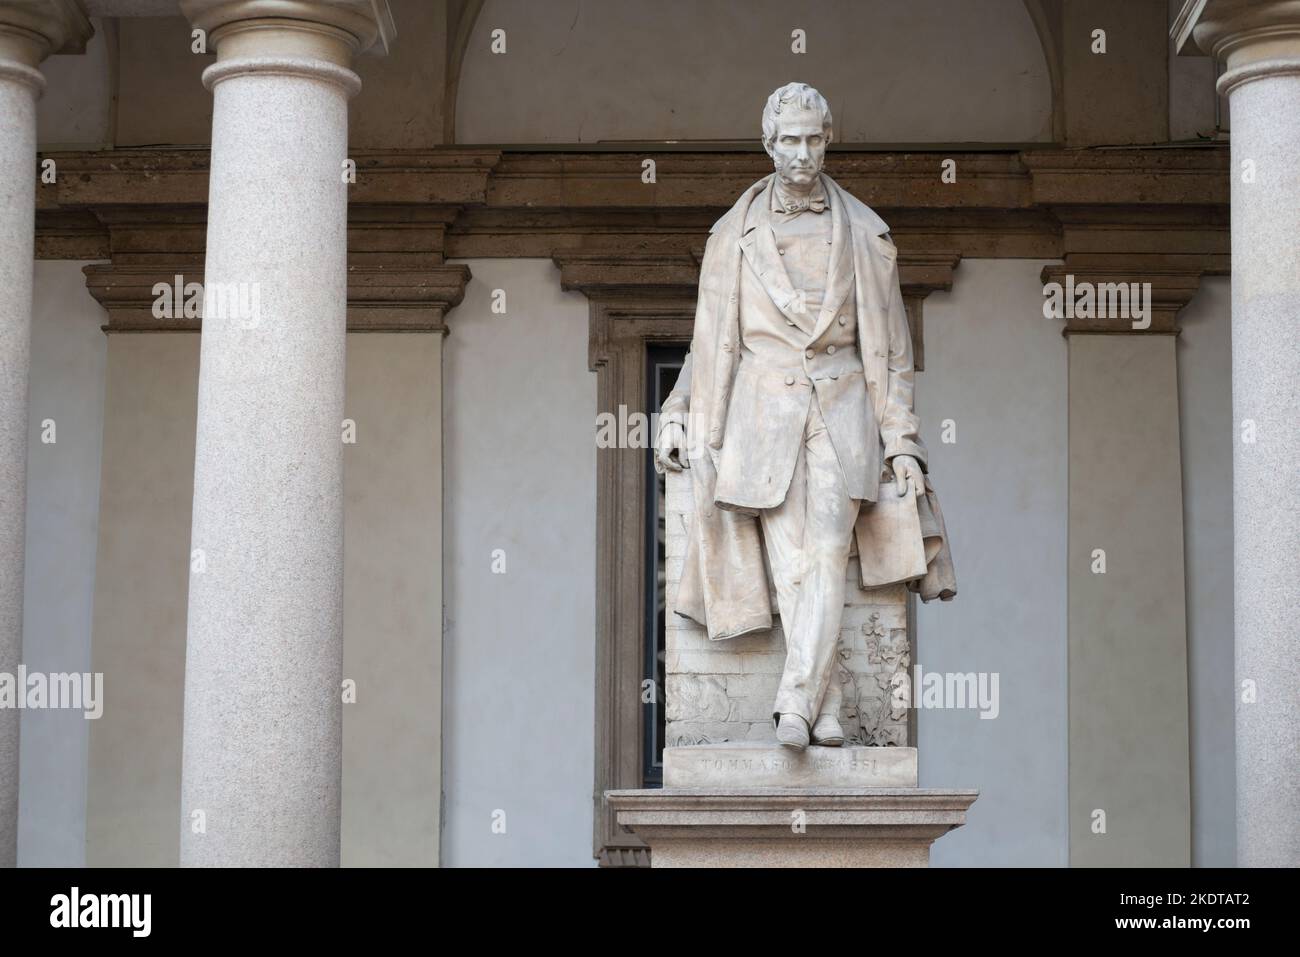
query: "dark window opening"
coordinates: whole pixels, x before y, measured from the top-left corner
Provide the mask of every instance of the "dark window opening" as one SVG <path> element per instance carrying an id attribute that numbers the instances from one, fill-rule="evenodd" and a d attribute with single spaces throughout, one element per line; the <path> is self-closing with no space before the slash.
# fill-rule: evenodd
<path id="1" fill-rule="evenodd" d="M 646 478 L 645 554 L 645 615 L 642 695 L 643 707 L 643 787 L 661 787 L 663 775 L 662 756 L 665 734 L 665 689 L 666 667 L 665 636 L 666 623 L 665 477 L 655 472 L 652 447 L 645 450 L 644 466 Z M 677 381 L 688 347 L 681 345 L 654 345 L 647 349 L 646 413 L 657 413 Z M 656 437 L 652 427 L 649 441 L 652 446 Z"/>

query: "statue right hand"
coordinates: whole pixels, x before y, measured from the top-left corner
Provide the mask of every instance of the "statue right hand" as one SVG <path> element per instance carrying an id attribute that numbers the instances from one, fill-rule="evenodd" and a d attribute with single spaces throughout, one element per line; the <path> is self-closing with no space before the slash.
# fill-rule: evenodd
<path id="1" fill-rule="evenodd" d="M 686 433 L 684 428 L 679 422 L 671 421 L 665 423 L 660 430 L 655 450 L 655 460 L 661 470 L 680 471 L 684 468 L 689 468 L 689 463 L 685 453 L 686 445 Z"/>

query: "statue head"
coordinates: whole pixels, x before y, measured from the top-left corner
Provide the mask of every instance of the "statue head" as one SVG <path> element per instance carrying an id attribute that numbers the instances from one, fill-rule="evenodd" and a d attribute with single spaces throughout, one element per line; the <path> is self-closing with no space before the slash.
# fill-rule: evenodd
<path id="1" fill-rule="evenodd" d="M 763 144 L 774 163 L 776 173 L 784 186 L 800 191 L 811 188 L 822 168 L 826 148 L 832 140 L 832 118 L 828 104 L 819 92 L 807 84 L 792 82 L 774 91 L 768 99 L 762 115 Z"/>

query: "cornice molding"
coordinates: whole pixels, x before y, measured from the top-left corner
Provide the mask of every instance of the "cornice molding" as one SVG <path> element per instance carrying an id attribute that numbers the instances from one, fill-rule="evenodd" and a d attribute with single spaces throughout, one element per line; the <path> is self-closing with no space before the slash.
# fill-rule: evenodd
<path id="1" fill-rule="evenodd" d="M 95 210 L 119 206 L 207 206 L 210 155 L 208 149 L 129 149 L 87 152 L 46 152 L 40 158 L 54 160 L 57 174 L 55 183 L 37 183 L 37 207 L 38 211 L 71 208 Z M 484 205 L 489 177 L 502 154 L 496 150 L 461 149 L 429 151 L 353 151 L 350 156 L 357 164 L 357 182 L 349 186 L 349 204 L 421 205 L 430 203 L 455 206 Z"/>
<path id="2" fill-rule="evenodd" d="M 552 152 L 451 147 L 426 150 L 356 152 L 357 182 L 349 190 L 349 265 L 413 271 L 415 277 L 454 258 L 551 258 L 560 270 L 562 287 L 606 300 L 694 298 L 700 256 L 710 227 L 744 189 L 771 170 L 764 153 Z M 1230 268 L 1228 150 L 1219 148 L 1110 149 L 969 153 L 841 153 L 828 156 L 827 171 L 887 220 L 899 249 L 900 274 L 920 363 L 923 359 L 921 303 L 929 291 L 951 288 L 953 270 L 962 257 L 1064 259 L 1077 268 L 1088 255 L 1124 256 L 1131 267 L 1183 274 L 1225 273 Z M 202 265 L 208 183 L 207 150 L 138 150 L 50 153 L 57 165 L 56 183 L 37 186 L 39 257 L 110 258 L 116 268 L 150 263 L 169 276 L 177 265 Z M 943 183 L 943 160 L 955 159 L 956 183 Z M 643 161 L 655 159 L 653 182 L 642 182 Z M 438 322 L 459 296 L 442 296 Z M 1177 283 L 1149 279 L 1176 295 Z"/>
<path id="3" fill-rule="evenodd" d="M 1178 313 L 1197 293 L 1203 275 L 1229 275 L 1231 246 L 1230 224 L 1227 206 L 1175 205 L 1154 204 L 1146 207 L 1111 205 L 1052 207 L 1053 214 L 1061 225 L 1063 263 L 1046 266 L 1041 273 L 1042 283 L 1091 283 L 1094 291 L 1105 284 L 1125 283 L 1130 294 L 1136 283 L 1143 296 L 1150 292 L 1150 324 L 1140 329 L 1133 328 L 1130 316 L 1061 315 L 1065 334 L 1178 334 Z"/>
<path id="4" fill-rule="evenodd" d="M 466 265 L 444 265 L 420 269 L 349 265 L 348 272 L 347 328 L 349 332 L 381 332 L 446 333 L 445 313 L 462 301 L 471 272 Z M 179 283 L 182 292 L 190 284 L 204 282 L 203 263 L 181 261 L 170 264 L 92 264 L 83 268 L 89 292 L 108 313 L 108 321 L 102 328 L 107 333 L 144 332 L 198 332 L 202 326 L 199 318 L 158 318 L 152 313 L 159 283 L 174 290 Z"/>
<path id="5" fill-rule="evenodd" d="M 1063 334 L 1178 335 L 1178 313 L 1197 294 L 1202 276 L 1213 272 L 1212 262 L 1192 256 L 1178 262 L 1165 257 L 1115 255 L 1069 256 L 1065 263 L 1047 266 L 1042 270 L 1041 279 L 1045 285 L 1053 282 L 1079 289 L 1083 283 L 1090 283 L 1096 297 L 1089 315 L 1056 316 L 1056 321 L 1063 321 Z M 1107 288 L 1109 284 L 1126 286 L 1125 295 L 1136 289 L 1144 296 L 1149 287 L 1150 307 L 1149 325 L 1142 329 L 1133 328 L 1131 315 L 1097 316 L 1096 300 L 1101 298 L 1099 290 Z"/>
<path id="6" fill-rule="evenodd" d="M 561 288 L 566 291 L 579 291 L 591 298 L 645 297 L 649 296 L 694 298 L 699 280 L 699 259 L 693 251 L 633 251 L 614 250 L 610 251 L 584 251 L 559 253 L 552 258 L 561 273 Z"/>
<path id="7" fill-rule="evenodd" d="M 1030 180 L 1030 204 L 1036 206 L 1220 206 L 1227 207 L 1230 199 L 1229 152 L 1223 146 L 1146 149 L 1104 149 L 1061 151 L 1031 151 L 1021 154 Z"/>
<path id="8" fill-rule="evenodd" d="M 516 213 L 595 211 L 608 218 L 639 212 L 676 213 L 707 212 L 713 219 L 732 206 L 738 193 L 771 171 L 764 154 L 712 153 L 513 152 L 494 149 L 452 147 L 429 150 L 356 151 L 357 182 L 349 188 L 350 203 L 434 203 Z M 879 211 L 1008 212 L 1057 205 L 1228 205 L 1228 151 L 1221 146 L 1152 149 L 1040 150 L 1015 153 L 830 153 L 826 170 L 856 196 Z M 38 209 L 93 208 L 116 205 L 203 205 L 207 202 L 208 156 L 207 149 L 132 149 L 91 152 L 48 152 L 40 155 L 57 163 L 59 181 L 38 188 Z M 642 182 L 643 160 L 655 160 L 655 182 Z M 943 161 L 955 161 L 956 182 L 942 182 Z"/>

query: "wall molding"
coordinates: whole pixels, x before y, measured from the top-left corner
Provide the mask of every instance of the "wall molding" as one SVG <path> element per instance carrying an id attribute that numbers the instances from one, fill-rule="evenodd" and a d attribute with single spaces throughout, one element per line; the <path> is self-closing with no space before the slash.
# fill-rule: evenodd
<path id="1" fill-rule="evenodd" d="M 761 152 L 506 150 L 450 147 L 427 150 L 358 151 L 356 184 L 349 187 L 351 226 L 399 230 L 423 222 L 442 231 L 432 247 L 444 259 L 617 255 L 626 261 L 669 253 L 683 263 L 703 247 L 709 228 L 743 189 L 770 172 L 770 160 Z M 902 255 L 949 253 L 966 258 L 1063 258 L 1072 248 L 1068 233 L 1090 214 L 1104 219 L 1112 230 L 1164 229 L 1173 246 L 1194 247 L 1227 258 L 1228 150 L 1219 146 L 1136 149 L 1042 150 L 971 152 L 831 152 L 827 172 L 886 219 Z M 42 153 L 57 163 L 58 181 L 37 186 L 37 258 L 117 258 L 126 251 L 114 240 L 113 227 L 133 215 L 203 224 L 208 188 L 208 152 L 202 148 Z M 943 160 L 956 161 L 956 182 L 941 181 Z M 655 159 L 655 183 L 642 182 L 642 161 Z M 404 241 L 391 235 L 387 250 L 398 251 Z"/>

